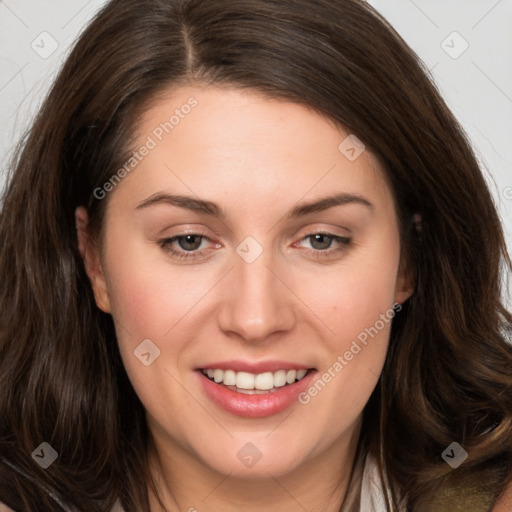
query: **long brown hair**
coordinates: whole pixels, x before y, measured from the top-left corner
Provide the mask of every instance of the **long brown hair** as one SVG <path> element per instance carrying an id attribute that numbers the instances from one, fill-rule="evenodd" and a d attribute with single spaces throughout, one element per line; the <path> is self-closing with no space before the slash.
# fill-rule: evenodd
<path id="1" fill-rule="evenodd" d="M 112 0 L 98 14 L 75 45 L 18 152 L 3 196 L 0 228 L 0 500 L 16 510 L 61 510 L 58 500 L 79 511 L 106 512 L 118 497 L 127 512 L 148 512 L 148 436 L 143 407 L 130 384 L 119 356 L 112 318 L 98 310 L 77 247 L 74 212 L 77 205 L 87 206 L 93 229 L 99 234 L 108 197 L 99 201 L 92 192 L 109 180 L 133 152 L 133 130 L 142 112 L 159 93 L 182 84 L 215 84 L 247 89 L 310 106 L 355 134 L 381 160 L 396 200 L 404 256 L 415 279 L 415 292 L 394 320 L 388 357 L 380 381 L 366 408 L 360 450 L 374 456 L 389 487 L 388 507 L 396 506 L 400 495 L 410 511 L 438 511 L 452 503 L 467 503 L 467 510 L 487 510 L 510 478 L 512 468 L 512 349 L 509 343 L 512 316 L 501 304 L 501 276 L 511 268 L 496 208 L 466 136 L 440 96 L 420 61 L 391 27 L 364 0 Z M 58 460 L 43 471 L 30 455 L 44 440 L 58 452 Z M 452 471 L 440 455 L 454 441 L 469 453 L 466 463 Z M 357 496 L 362 466 L 356 464 L 349 496 Z M 414 228 L 413 215 L 421 215 L 421 230 Z"/>

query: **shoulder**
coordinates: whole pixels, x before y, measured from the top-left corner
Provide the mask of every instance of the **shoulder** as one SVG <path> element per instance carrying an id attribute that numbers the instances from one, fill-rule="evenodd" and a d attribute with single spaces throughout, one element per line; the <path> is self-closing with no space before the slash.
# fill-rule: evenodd
<path id="1" fill-rule="evenodd" d="M 500 498 L 495 504 L 493 508 L 492 512 L 510 512 L 512 509 L 512 481 L 511 481 Z"/>
<path id="2" fill-rule="evenodd" d="M 12 509 L 9 508 L 5 505 L 1 503 L 0 504 L 0 512 L 13 512 Z"/>

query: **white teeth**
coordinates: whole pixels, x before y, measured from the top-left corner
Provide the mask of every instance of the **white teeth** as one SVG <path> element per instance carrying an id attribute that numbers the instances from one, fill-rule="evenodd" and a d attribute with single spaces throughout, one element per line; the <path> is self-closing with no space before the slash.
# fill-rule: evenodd
<path id="1" fill-rule="evenodd" d="M 299 380 L 300 380 L 306 375 L 307 371 L 308 370 L 301 369 L 303 370 L 298 370 L 296 374 L 296 378 Z"/>
<path id="2" fill-rule="evenodd" d="M 260 390 L 268 390 L 274 388 L 274 376 L 272 372 L 265 372 L 267 373 L 259 374 L 255 377 L 254 388 Z"/>
<path id="3" fill-rule="evenodd" d="M 276 387 L 280 387 L 284 386 L 287 382 L 286 381 L 286 370 L 280 370 L 274 373 L 274 386 Z"/>
<path id="4" fill-rule="evenodd" d="M 286 382 L 289 384 L 293 383 L 296 379 L 296 370 L 289 370 L 287 373 L 286 378 Z"/>
<path id="5" fill-rule="evenodd" d="M 304 378 L 308 370 L 303 369 L 299 370 L 279 370 L 276 372 L 267 372 L 255 375 L 247 372 L 236 372 L 232 370 L 210 369 L 204 369 L 202 372 L 217 383 L 222 383 L 227 386 L 233 386 L 241 390 L 252 390 L 271 391 L 275 388 L 281 387 L 295 382 Z"/>
<path id="6" fill-rule="evenodd" d="M 224 373 L 223 379 L 223 383 L 226 385 L 236 385 L 236 381 L 237 377 L 236 374 L 237 373 L 232 370 L 225 370 Z"/>
<path id="7" fill-rule="evenodd" d="M 251 389 L 255 389 L 255 376 L 249 373 L 243 372 L 238 372 L 236 375 L 236 386 L 237 388 L 250 390 Z"/>

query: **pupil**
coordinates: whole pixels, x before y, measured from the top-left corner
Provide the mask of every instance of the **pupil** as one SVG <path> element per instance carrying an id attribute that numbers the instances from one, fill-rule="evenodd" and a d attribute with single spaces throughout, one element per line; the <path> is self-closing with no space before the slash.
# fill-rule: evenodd
<path id="1" fill-rule="evenodd" d="M 313 237 L 312 246 L 317 249 L 322 250 L 328 249 L 330 245 L 331 239 L 332 238 L 327 235 L 323 234 L 315 234 L 317 235 L 313 235 Z M 320 247 L 318 246 L 314 247 L 316 242 L 320 242 Z"/>
<path id="2" fill-rule="evenodd" d="M 186 235 L 184 236 L 179 238 L 179 244 L 182 249 L 192 251 L 192 250 L 196 250 L 200 245 L 201 241 L 201 237 L 196 235 Z M 196 239 L 195 243 L 194 239 Z"/>

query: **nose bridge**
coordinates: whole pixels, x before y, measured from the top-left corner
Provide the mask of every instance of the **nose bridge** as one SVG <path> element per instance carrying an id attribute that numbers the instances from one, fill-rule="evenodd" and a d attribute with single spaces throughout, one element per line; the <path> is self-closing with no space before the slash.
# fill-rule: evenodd
<path id="1" fill-rule="evenodd" d="M 264 259 L 260 259 L 260 261 L 256 261 L 250 264 L 244 262 L 240 262 L 235 270 L 237 279 L 235 283 L 236 291 L 239 300 L 243 301 L 254 313 L 261 312 L 261 315 L 268 307 L 269 311 L 272 302 L 277 302 L 278 294 L 276 279 L 275 275 L 269 270 L 269 262 Z"/>
<path id="2" fill-rule="evenodd" d="M 227 285 L 226 298 L 223 304 L 219 318 L 219 325 L 223 330 L 235 332 L 247 340 L 255 340 L 262 339 L 277 331 L 282 331 L 292 328 L 294 316 L 290 295 L 286 288 L 276 276 L 271 250 L 261 252 L 254 260 L 245 257 L 244 253 L 234 255 L 234 267 Z M 237 248 L 237 252 L 248 248 L 243 243 Z M 249 252 L 254 249 L 249 246 Z"/>

